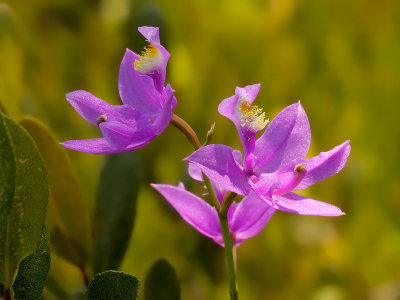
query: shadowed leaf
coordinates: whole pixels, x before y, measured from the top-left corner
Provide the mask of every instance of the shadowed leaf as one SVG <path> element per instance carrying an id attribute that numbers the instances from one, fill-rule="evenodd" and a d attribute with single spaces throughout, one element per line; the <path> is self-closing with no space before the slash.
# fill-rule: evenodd
<path id="1" fill-rule="evenodd" d="M 160 259 L 154 263 L 149 272 L 147 276 L 145 281 L 144 290 L 145 300 L 176 300 L 180 299 L 180 289 L 179 282 L 174 269 L 166 259 Z"/>
<path id="2" fill-rule="evenodd" d="M 0 112 L 1 112 L 5 115 L 7 115 L 7 112 L 3 104 L 0 102 Z"/>
<path id="3" fill-rule="evenodd" d="M 14 295 L 16 299 L 40 299 L 46 278 L 50 265 L 50 251 L 49 236 L 46 228 L 44 228 L 39 246 L 34 252 L 25 258 L 20 264 L 17 276 L 13 286 Z"/>
<path id="4" fill-rule="evenodd" d="M 42 235 L 48 197 L 48 186 L 45 166 L 41 158 L 38 150 L 33 140 L 25 130 L 9 118 L 0 113 L 0 282 L 8 289 L 12 284 L 20 263 L 23 259 L 37 249 Z"/>
<path id="5" fill-rule="evenodd" d="M 75 265 L 81 266 L 86 263 L 90 251 L 91 243 L 90 220 L 89 208 L 83 197 L 77 177 L 72 167 L 68 157 L 64 149 L 48 127 L 40 121 L 32 117 L 25 116 L 20 120 L 20 124 L 29 132 L 36 142 L 47 168 L 50 188 L 50 197 L 47 216 L 48 225 L 51 242 L 55 250 L 59 255 Z"/>
<path id="6" fill-rule="evenodd" d="M 93 223 L 94 230 L 93 259 L 93 270 L 95 274 L 110 269 L 118 270 L 127 249 L 135 218 L 137 196 L 140 182 L 139 177 L 139 171 L 138 157 L 136 152 L 129 152 L 127 153 L 116 154 L 107 156 L 101 172 Z"/>
<path id="7" fill-rule="evenodd" d="M 131 275 L 121 272 L 111 270 L 98 274 L 92 279 L 88 288 L 87 299 L 90 300 L 94 299 L 99 300 L 117 299 L 122 300 L 136 300 L 139 291 L 140 281 L 135 277 Z"/>

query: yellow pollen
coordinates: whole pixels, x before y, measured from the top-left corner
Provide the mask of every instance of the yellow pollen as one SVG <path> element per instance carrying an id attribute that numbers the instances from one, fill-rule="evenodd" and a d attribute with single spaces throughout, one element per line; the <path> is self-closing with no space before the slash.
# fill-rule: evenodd
<path id="1" fill-rule="evenodd" d="M 241 126 L 243 127 L 248 126 L 255 130 L 259 131 L 263 129 L 267 124 L 270 120 L 265 120 L 265 114 L 261 109 L 254 105 L 252 105 L 247 101 L 242 101 L 239 106 L 240 116 Z"/>
<path id="2" fill-rule="evenodd" d="M 158 48 L 151 44 L 149 44 L 149 46 L 139 55 L 140 59 L 139 60 L 135 60 L 134 65 L 134 69 L 144 74 L 146 74 L 159 70 L 162 64 L 162 56 Z"/>

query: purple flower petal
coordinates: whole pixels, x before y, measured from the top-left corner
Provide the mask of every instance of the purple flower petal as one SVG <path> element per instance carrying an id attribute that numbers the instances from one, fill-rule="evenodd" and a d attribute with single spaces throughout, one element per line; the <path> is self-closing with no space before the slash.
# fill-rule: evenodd
<path id="1" fill-rule="evenodd" d="M 126 124 L 115 121 L 108 121 L 100 124 L 99 126 L 104 137 L 113 148 L 118 149 L 124 149 L 132 143 L 139 144 L 145 144 L 154 139 L 155 135 L 152 131 L 150 127 L 146 128 L 142 128 L 136 129 L 126 125 Z"/>
<path id="2" fill-rule="evenodd" d="M 124 105 L 111 105 L 89 93 L 88 91 L 79 90 L 66 94 L 66 98 L 69 102 L 82 117 L 93 124 L 97 124 L 97 118 L 101 115 L 105 115 L 107 118 L 107 120 L 119 120 L 127 118 L 134 118 L 138 112 L 136 112 L 132 107 Z"/>
<path id="3" fill-rule="evenodd" d="M 166 68 L 170 55 L 168 51 L 160 44 L 159 32 L 159 28 L 153 27 L 144 26 L 138 28 L 138 31 L 154 46 L 159 50 L 162 56 L 162 62 L 159 70 L 155 72 L 148 73 L 148 75 L 154 79 L 155 86 L 160 93 L 161 93 L 164 85 L 166 73 Z"/>
<path id="4" fill-rule="evenodd" d="M 234 123 L 236 127 L 240 127 L 240 118 L 237 113 L 237 108 L 238 102 L 241 98 L 245 98 L 251 105 L 256 97 L 259 91 L 261 84 L 253 84 L 255 85 L 250 85 L 243 88 L 236 87 L 235 91 L 235 95 L 225 99 L 219 104 L 218 108 L 218 112 L 222 115 L 230 119 Z"/>
<path id="5" fill-rule="evenodd" d="M 343 168 L 347 161 L 351 148 L 348 140 L 327 152 L 322 152 L 317 156 L 307 159 L 303 162 L 306 166 L 307 170 L 307 173 L 298 186 L 293 190 L 298 190 L 303 189 L 337 173 Z"/>
<path id="6" fill-rule="evenodd" d="M 76 140 L 71 140 L 60 143 L 62 145 L 66 148 L 77 151 L 94 154 L 111 154 L 124 152 L 134 150 L 140 148 L 145 144 L 137 144 L 133 143 L 125 148 L 121 148 L 117 149 L 113 147 L 109 144 L 105 138 L 94 138 L 96 139 Z"/>
<path id="7" fill-rule="evenodd" d="M 203 181 L 202 172 L 200 168 L 196 165 L 192 163 L 189 163 L 188 166 L 188 172 L 189 176 L 198 181 Z"/>
<path id="8" fill-rule="evenodd" d="M 276 116 L 271 122 L 261 137 L 256 142 L 254 153 L 257 159 L 255 167 L 255 171 L 259 173 L 270 173 L 276 170 L 295 159 L 304 158 L 309 149 L 311 138 L 311 133 L 307 115 L 299 102 L 287 107 Z"/>
<path id="9" fill-rule="evenodd" d="M 280 196 L 274 195 L 273 200 L 278 209 L 289 212 L 296 213 L 304 215 L 309 215 L 332 216 L 340 216 L 344 214 L 339 208 L 333 205 L 323 202 L 311 199 L 292 193 L 290 193 Z"/>
<path id="10" fill-rule="evenodd" d="M 253 110 L 249 109 L 243 111 L 242 104 L 245 103 L 250 106 L 252 104 L 258 93 L 260 88 L 260 84 L 253 84 L 255 85 L 250 85 L 243 88 L 237 86 L 235 90 L 235 95 L 225 99 L 221 102 L 218 108 L 219 113 L 225 116 L 231 120 L 235 125 L 237 129 L 243 145 L 244 149 L 245 156 L 254 151 L 255 135 L 263 128 L 255 118 L 257 114 L 253 112 L 250 119 L 254 118 L 250 123 L 244 122 L 242 118 L 247 118 L 244 113 Z M 250 170 L 253 167 L 249 167 Z"/>
<path id="11" fill-rule="evenodd" d="M 224 145 L 208 145 L 201 148 L 193 153 L 184 160 L 194 164 L 200 168 L 204 174 L 217 184 L 224 188 L 239 194 L 243 195 L 247 194 L 249 187 L 246 176 L 240 166 L 235 160 L 232 148 Z"/>
<path id="12" fill-rule="evenodd" d="M 152 78 L 139 72 L 134 69 L 134 62 L 141 58 L 129 49 L 127 49 L 121 63 L 119 74 L 119 92 L 123 103 L 131 106 L 142 113 L 157 113 L 161 107 L 161 99 L 160 101 L 161 94 L 156 90 L 154 82 Z"/>
<path id="13" fill-rule="evenodd" d="M 231 233 L 235 236 L 235 242 L 236 246 L 237 246 L 246 239 L 251 237 L 255 235 L 261 231 L 275 211 L 272 207 L 268 205 L 262 200 L 253 192 L 250 192 L 250 194 L 241 200 L 241 201 L 237 206 L 233 214 L 230 224 Z"/>
<path id="14" fill-rule="evenodd" d="M 160 44 L 159 33 L 159 29 L 158 27 L 142 26 L 143 27 L 138 27 L 138 31 L 144 36 L 146 40 L 153 44 Z"/>
<path id="15" fill-rule="evenodd" d="M 217 213 L 214 208 L 198 197 L 180 187 L 176 187 L 168 185 L 162 185 L 152 184 L 151 186 L 157 190 L 171 204 L 184 220 L 205 236 L 215 239 L 221 239 L 222 235 L 221 229 Z"/>
<path id="16" fill-rule="evenodd" d="M 159 115 L 152 125 L 152 128 L 155 134 L 158 135 L 167 127 L 171 120 L 172 116 L 172 112 L 175 107 L 176 103 L 176 99 L 173 95 L 173 91 L 170 87 L 168 88 L 172 91 L 170 93 L 169 90 L 166 94 L 168 97 L 164 103 L 162 107 Z"/>

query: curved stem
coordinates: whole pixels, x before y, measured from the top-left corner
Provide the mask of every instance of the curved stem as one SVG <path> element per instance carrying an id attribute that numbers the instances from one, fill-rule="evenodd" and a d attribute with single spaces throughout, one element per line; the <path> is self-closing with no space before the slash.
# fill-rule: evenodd
<path id="1" fill-rule="evenodd" d="M 173 113 L 170 123 L 182 132 L 190 142 L 196 150 L 202 147 L 202 145 L 193 129 L 182 119 L 178 116 L 174 114 Z"/>

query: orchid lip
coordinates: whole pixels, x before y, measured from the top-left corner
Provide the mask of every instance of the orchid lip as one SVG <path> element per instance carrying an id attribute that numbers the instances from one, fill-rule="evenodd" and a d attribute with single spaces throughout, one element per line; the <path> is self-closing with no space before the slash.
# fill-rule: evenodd
<path id="1" fill-rule="evenodd" d="M 242 96 L 238 103 L 238 111 L 240 119 L 240 126 L 251 129 L 252 131 L 259 132 L 268 124 L 269 120 L 265 120 L 265 114 L 261 109 L 254 105 L 252 105 Z"/>
<path id="2" fill-rule="evenodd" d="M 297 164 L 294 168 L 293 172 L 286 173 L 282 174 L 280 180 L 282 184 L 282 187 L 273 191 L 272 194 L 275 195 L 283 195 L 289 193 L 299 185 L 301 181 L 307 173 L 307 169 L 305 164 Z"/>
<path id="3" fill-rule="evenodd" d="M 159 49 L 155 46 L 151 44 L 141 53 L 143 54 L 139 55 L 140 60 L 135 60 L 134 65 L 134 69 L 139 72 L 143 74 L 148 74 L 158 72 L 156 73 L 160 72 L 161 66 L 162 68 L 163 59 L 162 55 Z"/>

